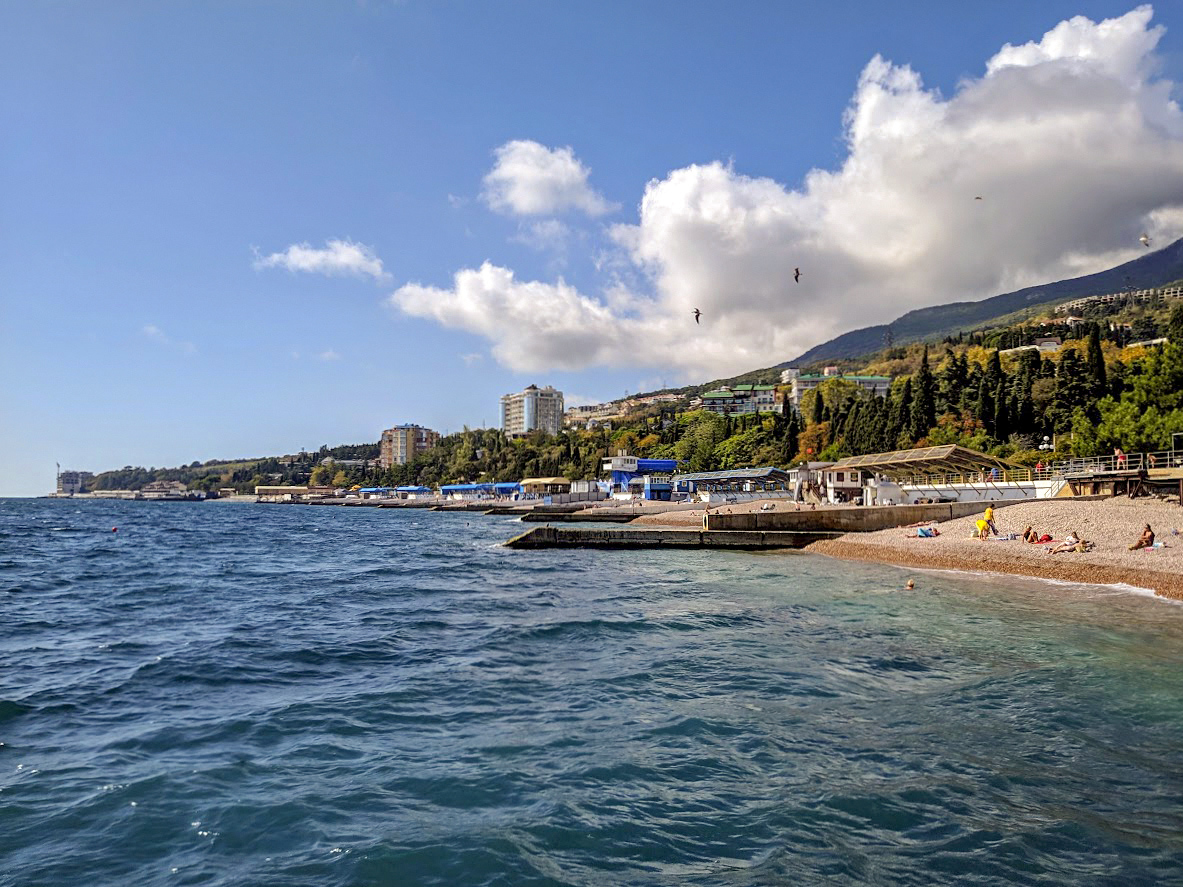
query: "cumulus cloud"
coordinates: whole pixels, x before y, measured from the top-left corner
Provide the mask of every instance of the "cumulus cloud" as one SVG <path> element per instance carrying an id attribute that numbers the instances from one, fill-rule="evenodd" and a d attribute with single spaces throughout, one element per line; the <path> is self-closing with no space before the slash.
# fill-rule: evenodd
<path id="1" fill-rule="evenodd" d="M 341 355 L 333 349 L 327 349 L 327 350 L 320 352 L 317 356 L 319 360 L 326 362 L 338 361 L 341 360 Z"/>
<path id="2" fill-rule="evenodd" d="M 507 214 L 533 216 L 558 214 L 576 210 L 591 216 L 600 216 L 617 209 L 588 185 L 590 170 L 579 161 L 570 147 L 552 149 L 531 140 L 515 140 L 507 143 L 495 150 L 495 166 L 483 179 L 483 197 L 490 208 Z"/>
<path id="3" fill-rule="evenodd" d="M 306 243 L 290 245 L 286 250 L 263 256 L 256 253 L 255 269 L 282 268 L 292 272 L 302 272 L 334 275 L 368 276 L 378 280 L 386 279 L 389 275 L 384 271 L 382 263 L 370 247 L 347 240 L 329 240 L 324 248 L 315 248 Z"/>
<path id="4" fill-rule="evenodd" d="M 636 222 L 609 229 L 618 258 L 600 263 L 609 278 L 594 293 L 582 293 L 567 284 L 519 280 L 511 270 L 491 264 L 456 273 L 450 289 L 408 284 L 390 298 L 400 310 L 487 337 L 497 360 L 515 370 L 576 369 L 596 365 L 669 366 L 694 379 L 779 363 L 843 331 L 891 320 L 914 307 L 987 297 L 1029 285 L 1098 271 L 1144 253 L 1137 236 L 1145 229 L 1160 247 L 1183 235 L 1183 117 L 1154 53 L 1163 29 L 1151 26 L 1152 8 L 1144 6 L 1098 24 L 1080 16 L 1061 23 L 1035 42 L 1000 48 L 979 77 L 964 80 L 948 99 L 925 87 L 919 72 L 876 56 L 863 69 L 842 123 L 848 153 L 838 169 L 809 171 L 798 190 L 715 161 L 679 168 L 645 185 Z M 552 211 L 586 187 L 586 173 L 568 148 L 555 153 L 535 143 L 511 143 L 499 150 L 489 203 L 521 213 Z M 693 309 L 703 311 L 702 325 L 693 324 Z"/>

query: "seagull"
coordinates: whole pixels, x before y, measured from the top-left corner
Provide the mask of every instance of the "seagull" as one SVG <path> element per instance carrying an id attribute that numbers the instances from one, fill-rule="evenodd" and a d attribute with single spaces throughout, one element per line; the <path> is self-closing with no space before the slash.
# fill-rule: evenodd
<path id="1" fill-rule="evenodd" d="M 1147 234 L 1143 233 L 1139 239 L 1142 244 L 1147 248 L 1150 246 L 1151 240 Z"/>
<path id="2" fill-rule="evenodd" d="M 700 323 L 701 311 L 695 307 L 694 314 L 696 324 Z"/>
<path id="3" fill-rule="evenodd" d="M 980 196 L 975 196 L 974 200 L 982 200 L 984 199 Z"/>
<path id="4" fill-rule="evenodd" d="M 794 269 L 794 281 L 799 283 L 800 271 L 799 267 Z"/>

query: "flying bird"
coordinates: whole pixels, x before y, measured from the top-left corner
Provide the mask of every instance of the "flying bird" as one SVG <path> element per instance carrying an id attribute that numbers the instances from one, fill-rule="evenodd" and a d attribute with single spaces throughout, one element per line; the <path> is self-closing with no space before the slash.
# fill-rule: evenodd
<path id="1" fill-rule="evenodd" d="M 696 324 L 700 323 L 701 311 L 697 308 L 693 311 Z"/>
<path id="2" fill-rule="evenodd" d="M 980 196 L 975 196 L 974 200 L 982 200 L 984 199 Z"/>
<path id="3" fill-rule="evenodd" d="M 1143 233 L 1139 239 L 1142 244 L 1146 247 L 1150 247 L 1151 240 L 1147 234 Z"/>
<path id="4" fill-rule="evenodd" d="M 800 268 L 794 268 L 794 281 L 799 283 L 800 272 Z"/>

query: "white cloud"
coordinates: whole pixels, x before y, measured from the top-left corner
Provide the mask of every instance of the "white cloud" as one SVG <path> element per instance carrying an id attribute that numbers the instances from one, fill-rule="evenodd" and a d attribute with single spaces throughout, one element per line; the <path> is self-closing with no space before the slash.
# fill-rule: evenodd
<path id="1" fill-rule="evenodd" d="M 471 367 L 479 364 L 483 362 L 484 358 L 483 354 L 474 352 L 460 355 L 460 358 L 466 366 Z"/>
<path id="2" fill-rule="evenodd" d="M 539 251 L 563 252 L 572 233 L 570 228 L 562 222 L 556 219 L 546 219 L 522 226 L 517 235 L 510 239 Z"/>
<path id="3" fill-rule="evenodd" d="M 197 352 L 197 348 L 194 343 L 186 341 L 175 341 L 160 328 L 151 324 L 142 327 L 142 333 L 148 338 L 163 345 L 171 348 L 175 348 L 187 354 L 193 354 Z"/>
<path id="4" fill-rule="evenodd" d="M 1078 17 L 1057 26 L 1037 42 L 1003 48 L 987 62 L 982 77 L 963 81 L 949 99 L 924 88 L 919 73 L 876 56 L 865 66 L 843 121 L 848 156 L 836 170 L 812 170 L 799 190 L 713 162 L 680 168 L 646 184 L 636 223 L 610 229 L 618 258 L 598 261 L 605 281 L 595 294 L 584 294 L 563 282 L 519 281 L 511 270 L 493 265 L 457 272 L 451 289 L 404 285 L 390 299 L 402 311 L 485 336 L 497 361 L 517 370 L 576 369 L 597 365 L 671 367 L 689 379 L 715 376 L 778 363 L 848 329 L 886 322 L 915 307 L 988 297 L 1028 285 L 1099 271 L 1145 252 L 1137 237 L 1145 229 L 1158 248 L 1183 235 L 1183 115 L 1171 96 L 1173 83 L 1155 78 L 1158 64 L 1154 51 L 1163 29 L 1150 26 L 1152 10 L 1145 6 L 1100 24 Z M 545 177 L 525 174 L 547 164 L 509 163 L 520 154 L 544 160 L 555 155 L 536 143 L 511 143 L 500 150 L 495 202 L 517 212 L 547 212 L 562 204 Z M 569 150 L 560 153 L 578 173 L 566 178 L 584 188 L 587 176 Z M 701 325 L 692 322 L 695 307 L 704 312 Z"/>
<path id="5" fill-rule="evenodd" d="M 341 355 L 333 349 L 327 349 L 327 350 L 320 352 L 317 356 L 319 360 L 327 362 L 341 360 Z"/>
<path id="6" fill-rule="evenodd" d="M 370 247 L 347 240 L 329 240 L 323 249 L 314 248 L 306 243 L 290 245 L 285 251 L 263 256 L 256 254 L 255 269 L 282 268 L 292 272 L 304 272 L 335 275 L 369 276 L 382 281 L 390 276 L 383 270 L 382 260 L 377 258 Z"/>
<path id="7" fill-rule="evenodd" d="M 484 178 L 482 195 L 489 206 L 496 211 L 517 215 L 552 215 L 572 211 L 579 211 L 591 216 L 603 215 L 617 208 L 588 185 L 590 170 L 579 161 L 570 147 L 551 149 L 534 141 L 516 140 L 504 144 L 494 152 L 496 160 L 493 168 Z"/>

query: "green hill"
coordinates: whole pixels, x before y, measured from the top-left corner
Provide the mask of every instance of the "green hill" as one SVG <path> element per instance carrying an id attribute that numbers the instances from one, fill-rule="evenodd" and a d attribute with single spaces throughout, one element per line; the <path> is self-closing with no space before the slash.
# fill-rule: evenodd
<path id="1" fill-rule="evenodd" d="M 935 339 L 960 332 L 1007 325 L 1028 309 L 1094 295 L 1161 286 L 1183 278 L 1183 238 L 1164 248 L 1103 272 L 1028 288 L 974 302 L 957 302 L 910 311 L 889 324 L 872 326 L 850 331 L 815 347 L 794 359 L 778 365 L 799 367 L 868 355 L 884 347 L 890 329 L 890 338 L 896 345 Z"/>

